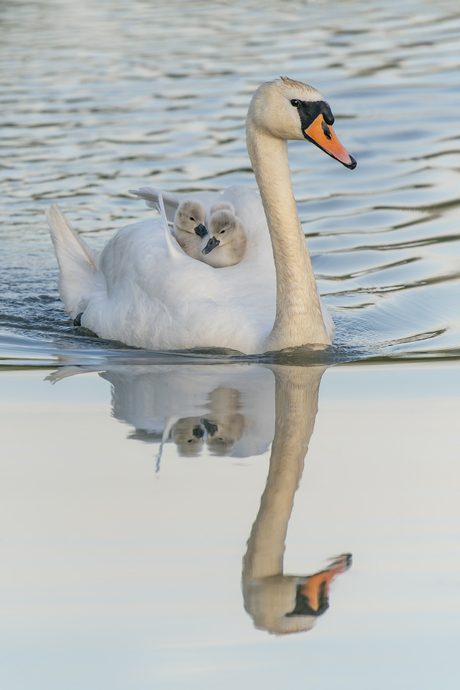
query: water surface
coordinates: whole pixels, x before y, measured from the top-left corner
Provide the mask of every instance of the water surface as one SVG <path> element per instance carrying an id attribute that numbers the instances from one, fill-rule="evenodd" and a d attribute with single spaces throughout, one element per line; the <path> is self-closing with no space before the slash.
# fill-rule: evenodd
<path id="1" fill-rule="evenodd" d="M 454 355 L 459 341 L 459 241 L 458 237 L 459 139 L 458 41 L 460 16 L 455 2 L 428 3 L 420 0 L 399 5 L 381 0 L 373 2 L 206 3 L 152 3 L 136 0 L 128 6 L 107 0 L 97 4 L 56 2 L 2 3 L 2 53 L 5 66 L 2 81 L 4 151 L 2 161 L 2 292 L 0 306 L 2 334 L 30 338 L 51 348 L 113 349 L 113 344 L 84 339 L 69 323 L 56 296 L 56 265 L 43 218 L 43 208 L 56 199 L 88 242 L 99 248 L 116 228 L 130 221 L 146 218 L 150 212 L 126 190 L 147 184 L 177 191 L 205 189 L 221 190 L 232 184 L 255 185 L 245 147 L 244 118 L 252 92 L 263 81 L 284 74 L 314 84 L 333 106 L 339 137 L 360 162 L 352 173 L 304 142 L 290 144 L 294 189 L 320 288 L 338 325 L 337 345 L 354 349 L 351 356 L 435 354 Z"/>
<path id="2" fill-rule="evenodd" d="M 460 13 L 457 2 L 366 0 L 193 2 L 19 0 L 0 3 L 1 122 L 0 353 L 2 569 L 0 580 L 2 686 L 14 689 L 228 687 L 458 688 L 459 608 L 459 413 L 460 195 L 459 53 Z M 58 298 L 56 262 L 44 219 L 44 209 L 55 199 L 88 243 L 98 249 L 122 224 L 147 218 L 151 212 L 126 191 L 146 184 L 173 191 L 220 190 L 237 183 L 256 188 L 245 146 L 244 119 L 251 95 L 260 83 L 282 75 L 313 84 L 331 104 L 340 140 L 359 162 L 353 173 L 302 141 L 289 144 L 293 186 L 320 291 L 338 326 L 335 347 L 323 352 L 303 350 L 274 357 L 247 358 L 216 352 L 150 353 L 102 340 L 72 326 Z M 328 609 L 319 615 L 299 611 L 297 598 L 342 554 L 353 554 L 353 566 L 332 578 Z"/>
<path id="3" fill-rule="evenodd" d="M 183 688 L 300 686 L 357 688 L 456 687 L 460 676 L 457 649 L 459 629 L 459 459 L 460 367 L 439 363 L 432 365 L 344 367 L 232 366 L 117 367 L 99 372 L 77 367 L 0 374 L 0 413 L 3 421 L 1 471 L 2 572 L 0 578 L 0 642 L 4 656 L 0 676 L 5 687 L 35 689 L 38 676 L 46 688 Z M 354 565 L 334 578 L 329 590 L 329 608 L 319 616 L 293 615 L 297 589 L 307 577 L 331 567 L 332 559 L 351 552 Z"/>

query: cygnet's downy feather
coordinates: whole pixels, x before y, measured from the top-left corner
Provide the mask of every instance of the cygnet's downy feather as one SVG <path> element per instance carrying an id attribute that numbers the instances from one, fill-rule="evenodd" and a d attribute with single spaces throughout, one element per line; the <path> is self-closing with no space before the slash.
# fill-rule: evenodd
<path id="1" fill-rule="evenodd" d="M 229 211 L 234 214 L 235 214 L 235 209 L 234 205 L 230 202 L 224 200 L 220 200 L 211 207 L 210 214 L 211 216 L 221 210 L 225 210 Z"/>
<path id="2" fill-rule="evenodd" d="M 189 199 L 181 202 L 175 214 L 172 233 L 181 247 L 187 255 L 197 260 L 207 262 L 202 252 L 209 238 L 209 234 L 205 225 L 207 212 L 203 204 L 199 201 L 193 199 Z"/>
<path id="3" fill-rule="evenodd" d="M 247 246 L 247 239 L 244 226 L 240 219 L 230 210 L 225 210 L 226 206 L 234 207 L 226 202 L 222 202 L 216 205 L 222 207 L 222 210 L 218 210 L 211 215 L 209 222 L 209 229 L 210 237 L 206 245 L 202 251 L 206 258 L 206 262 L 215 268 L 229 267 L 239 263 L 245 254 Z"/>

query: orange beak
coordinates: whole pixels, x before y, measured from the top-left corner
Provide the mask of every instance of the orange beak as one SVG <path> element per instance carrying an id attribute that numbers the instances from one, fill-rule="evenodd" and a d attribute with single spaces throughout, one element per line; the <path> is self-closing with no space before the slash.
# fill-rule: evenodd
<path id="1" fill-rule="evenodd" d="M 305 137 L 329 155 L 339 161 L 347 168 L 354 169 L 358 165 L 356 161 L 339 142 L 331 126 L 326 123 L 321 113 L 304 132 Z"/>

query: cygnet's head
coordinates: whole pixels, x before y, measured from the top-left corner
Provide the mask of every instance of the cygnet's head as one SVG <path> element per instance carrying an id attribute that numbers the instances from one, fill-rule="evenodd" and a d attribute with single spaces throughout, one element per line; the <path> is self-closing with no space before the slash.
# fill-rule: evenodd
<path id="1" fill-rule="evenodd" d="M 206 236 L 208 232 L 205 226 L 206 216 L 206 210 L 203 204 L 199 201 L 190 199 L 182 202 L 177 209 L 174 219 L 174 223 L 175 229 L 192 234 L 195 234 L 202 238 Z"/>
<path id="2" fill-rule="evenodd" d="M 186 417 L 178 420 L 174 425 L 172 431 L 172 438 L 177 447 L 178 451 L 181 456 L 189 457 L 198 455 L 204 445 L 205 439 L 205 429 L 199 417 Z"/>
<path id="3" fill-rule="evenodd" d="M 235 214 L 228 210 L 221 210 L 211 215 L 209 223 L 209 232 L 211 237 L 202 252 L 204 255 L 208 254 L 214 249 L 219 246 L 223 246 L 232 243 L 236 246 L 241 245 L 244 251 L 246 244 L 245 230 L 241 221 Z"/>
<path id="4" fill-rule="evenodd" d="M 228 201 L 224 200 L 222 200 L 217 202 L 212 206 L 210 211 L 210 215 L 212 215 L 216 213 L 221 210 L 225 210 L 229 211 L 234 214 L 235 214 L 235 209 L 232 203 Z"/>
<path id="5" fill-rule="evenodd" d="M 241 438 L 244 430 L 245 424 L 244 416 L 239 413 L 233 413 L 231 414 L 223 415 L 220 419 L 216 419 L 217 424 L 207 419 L 200 420 L 207 430 L 207 438 L 206 443 L 212 455 L 223 456 L 230 454 L 233 447 Z"/>

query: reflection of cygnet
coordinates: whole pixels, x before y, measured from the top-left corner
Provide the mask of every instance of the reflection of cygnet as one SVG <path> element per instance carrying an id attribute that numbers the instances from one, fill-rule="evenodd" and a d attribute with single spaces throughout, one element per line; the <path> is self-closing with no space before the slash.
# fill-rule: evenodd
<path id="1" fill-rule="evenodd" d="M 183 250 L 187 254 L 192 258 L 208 263 L 202 251 L 206 244 L 208 232 L 204 224 L 206 219 L 206 210 L 202 203 L 196 200 L 185 200 L 179 206 L 174 217 L 174 223 L 172 233 Z"/>
<path id="2" fill-rule="evenodd" d="M 185 417 L 177 421 L 173 426 L 172 435 L 173 440 L 177 447 L 179 454 L 183 456 L 193 456 L 198 455 L 204 443 L 205 429 L 199 417 Z"/>
<path id="3" fill-rule="evenodd" d="M 245 426 L 244 416 L 237 411 L 241 408 L 239 391 L 231 388 L 219 387 L 210 393 L 209 398 L 209 403 L 210 413 L 204 418 L 201 421 L 207 432 L 207 438 L 206 443 L 213 455 L 223 456 L 229 454 L 234 446 L 242 437 Z"/>
<path id="4" fill-rule="evenodd" d="M 216 268 L 232 266 L 240 262 L 244 255 L 246 250 L 247 242 L 246 234 L 244 226 L 240 219 L 230 210 L 224 208 L 212 214 L 209 221 L 209 232 L 211 236 L 205 247 L 202 250 L 206 263 Z M 213 207 L 224 204 L 231 206 L 225 202 L 221 202 Z"/>

